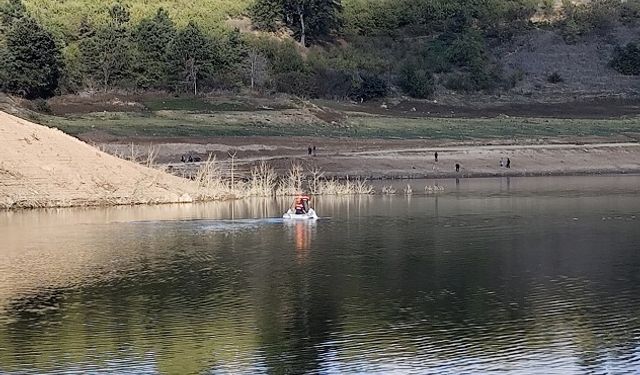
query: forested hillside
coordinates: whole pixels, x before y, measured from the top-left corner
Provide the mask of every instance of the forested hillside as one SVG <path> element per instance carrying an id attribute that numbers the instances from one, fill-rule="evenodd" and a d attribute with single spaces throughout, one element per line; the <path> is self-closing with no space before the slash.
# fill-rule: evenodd
<path id="1" fill-rule="evenodd" d="M 608 91 L 604 86 L 611 81 L 627 88 L 635 85 L 633 77 L 640 74 L 640 50 L 635 43 L 640 15 L 640 0 L 597 0 L 576 3 L 568 1 L 542 0 L 211 0 L 202 1 L 123 0 L 110 3 L 87 0 L 0 0 L 0 82 L 2 90 L 32 99 L 62 94 L 102 90 L 161 90 L 171 92 L 201 93 L 216 90 L 237 91 L 282 92 L 300 96 L 364 101 L 391 95 L 405 95 L 415 98 L 432 98 L 440 93 L 530 93 L 545 86 L 566 87 L 567 92 L 595 90 L 616 93 L 617 86 Z M 600 83 L 592 77 L 604 77 Z"/>

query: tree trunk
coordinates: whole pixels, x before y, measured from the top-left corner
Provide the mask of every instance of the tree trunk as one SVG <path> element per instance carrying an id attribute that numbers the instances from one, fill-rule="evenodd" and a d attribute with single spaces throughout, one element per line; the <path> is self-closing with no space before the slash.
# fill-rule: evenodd
<path id="1" fill-rule="evenodd" d="M 255 73 L 256 65 L 257 55 L 253 55 L 252 57 L 251 55 L 251 91 L 254 91 L 255 81 Z"/>
<path id="2" fill-rule="evenodd" d="M 298 4 L 297 9 L 298 9 L 298 13 L 300 20 L 301 31 L 300 34 L 300 42 L 303 47 L 306 47 L 306 38 L 305 31 L 306 33 L 305 26 L 303 10 L 301 4 Z"/>
<path id="3" fill-rule="evenodd" d="M 105 64 L 104 63 L 102 67 L 103 75 L 103 88 L 105 91 L 105 93 L 108 89 L 108 85 L 110 76 L 109 67 Z"/>
<path id="4" fill-rule="evenodd" d="M 197 78 L 195 72 L 195 61 L 192 61 L 191 68 L 191 74 L 193 82 L 193 85 L 194 95 L 197 95 Z"/>

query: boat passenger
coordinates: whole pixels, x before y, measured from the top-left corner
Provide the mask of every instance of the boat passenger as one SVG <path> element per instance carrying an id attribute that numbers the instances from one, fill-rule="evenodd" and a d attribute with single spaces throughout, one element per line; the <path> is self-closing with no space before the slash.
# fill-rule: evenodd
<path id="1" fill-rule="evenodd" d="M 297 196 L 294 203 L 295 205 L 295 213 L 298 214 L 304 214 L 308 213 L 309 209 L 309 205 L 310 197 L 307 195 L 303 194 Z"/>

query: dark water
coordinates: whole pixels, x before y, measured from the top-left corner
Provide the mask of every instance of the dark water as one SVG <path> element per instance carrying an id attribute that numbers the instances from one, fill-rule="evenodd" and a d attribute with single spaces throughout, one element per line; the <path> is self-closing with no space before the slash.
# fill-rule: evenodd
<path id="1" fill-rule="evenodd" d="M 619 177 L 495 179 L 440 181 L 448 190 L 440 195 L 420 195 L 420 183 L 413 181 L 413 197 L 322 198 L 315 204 L 319 215 L 331 218 L 312 223 L 289 224 L 277 219 L 289 202 L 264 200 L 200 205 L 0 213 L 0 374 L 79 374 L 324 373 L 472 374 L 495 373 L 522 374 L 640 374 L 640 177 Z"/>

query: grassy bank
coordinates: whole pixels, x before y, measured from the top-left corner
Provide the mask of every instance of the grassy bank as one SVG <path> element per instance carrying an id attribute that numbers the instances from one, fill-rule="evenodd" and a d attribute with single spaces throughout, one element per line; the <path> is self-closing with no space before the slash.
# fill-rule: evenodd
<path id="1" fill-rule="evenodd" d="M 259 136 L 304 136 L 327 137 L 390 138 L 420 138 L 462 140 L 485 139 L 524 139 L 591 136 L 635 139 L 640 132 L 640 121 L 635 118 L 607 119 L 562 119 L 509 117 L 505 118 L 412 118 L 349 113 L 345 120 L 333 123 L 324 121 L 307 110 L 230 111 L 159 110 L 161 111 L 95 113 L 61 116 L 41 115 L 36 120 L 51 127 L 56 127 L 69 134 L 76 136 L 86 133 L 98 131 L 123 138 L 136 136 L 155 137 Z"/>

